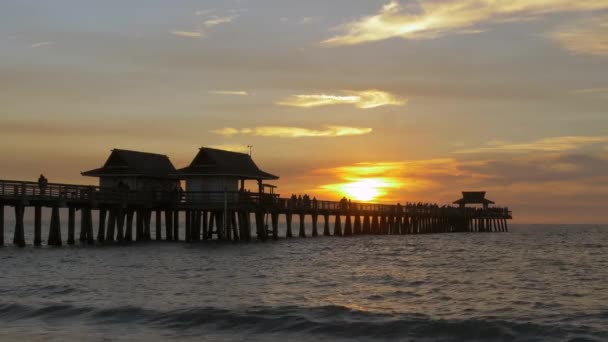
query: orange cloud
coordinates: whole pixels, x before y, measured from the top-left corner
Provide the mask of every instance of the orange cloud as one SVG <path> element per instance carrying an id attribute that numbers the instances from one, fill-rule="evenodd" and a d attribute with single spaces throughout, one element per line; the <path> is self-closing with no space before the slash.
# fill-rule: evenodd
<path id="1" fill-rule="evenodd" d="M 575 54 L 580 54 L 604 56 L 608 56 L 608 16 L 597 17 L 585 19 L 563 27 L 550 34 L 549 37 L 557 42 L 565 49 Z"/>
<path id="2" fill-rule="evenodd" d="M 491 153 L 495 153 L 499 152 L 506 153 L 521 153 L 533 151 L 558 152 L 572 151 L 587 146 L 599 144 L 608 144 L 608 136 L 563 136 L 561 137 L 553 137 L 536 140 L 530 142 L 514 143 L 499 141 L 489 142 L 487 146 L 456 151 L 455 153 L 460 154 Z"/>
<path id="3" fill-rule="evenodd" d="M 249 135 L 265 137 L 299 138 L 304 137 L 335 137 L 359 135 L 364 135 L 372 132 L 372 128 L 351 127 L 343 126 L 327 126 L 323 129 L 312 129 L 297 127 L 275 126 L 261 126 L 259 127 L 238 129 L 238 128 L 227 127 L 210 131 L 212 133 L 229 137 L 236 135 Z"/>
<path id="4" fill-rule="evenodd" d="M 400 106 L 405 105 L 407 101 L 399 98 L 387 92 L 376 90 L 352 91 L 344 90 L 341 95 L 329 94 L 314 94 L 294 95 L 285 100 L 275 103 L 284 106 L 289 106 L 307 108 L 322 106 L 346 104 L 351 104 L 362 109 L 369 109 L 387 105 Z"/>
<path id="5" fill-rule="evenodd" d="M 434 38 L 451 33 L 464 33 L 479 32 L 474 27 L 480 24 L 490 22 L 505 22 L 524 19 L 535 16 L 551 13 L 600 10 L 608 8 L 608 2 L 597 0 L 518 0 L 502 1 L 490 0 L 418 1 L 416 6 L 412 5 L 405 7 L 401 6 L 398 1 L 392 0 L 377 13 L 336 28 L 344 33 L 321 42 L 325 45 L 351 45 L 383 40 L 395 37 L 411 39 L 425 39 Z"/>

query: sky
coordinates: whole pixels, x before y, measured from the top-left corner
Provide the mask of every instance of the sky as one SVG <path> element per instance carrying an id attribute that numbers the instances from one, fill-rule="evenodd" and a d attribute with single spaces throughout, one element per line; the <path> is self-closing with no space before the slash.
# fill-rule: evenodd
<path id="1" fill-rule="evenodd" d="M 0 179 L 36 180 L 41 172 L 52 182 L 92 184 L 97 180 L 80 176 L 80 172 L 100 166 L 114 147 L 167 154 L 177 168 L 187 166 L 201 146 L 243 151 L 251 144 L 254 161 L 264 170 L 280 176 L 278 192 L 286 196 L 306 193 L 321 199 L 352 198 L 386 203 L 427 201 L 447 204 L 460 198 L 460 191 L 488 191 L 488 198 L 513 210 L 516 223 L 608 223 L 608 0 L 393 0 L 297 0 L 170 1 L 2 0 L 0 8 Z"/>

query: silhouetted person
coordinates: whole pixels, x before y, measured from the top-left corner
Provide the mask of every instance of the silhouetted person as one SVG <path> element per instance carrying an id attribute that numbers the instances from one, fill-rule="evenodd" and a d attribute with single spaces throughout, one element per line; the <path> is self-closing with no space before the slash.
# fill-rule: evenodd
<path id="1" fill-rule="evenodd" d="M 38 180 L 38 184 L 41 195 L 42 194 L 45 192 L 48 184 L 48 181 L 46 177 L 42 174 L 40 174 L 40 176 Z"/>

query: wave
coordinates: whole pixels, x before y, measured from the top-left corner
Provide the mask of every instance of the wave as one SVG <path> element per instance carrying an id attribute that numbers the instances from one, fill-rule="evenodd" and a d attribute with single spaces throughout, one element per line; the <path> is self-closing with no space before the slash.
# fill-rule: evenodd
<path id="1" fill-rule="evenodd" d="M 258 306 L 241 309 L 225 309 L 210 307 L 197 307 L 185 309 L 162 311 L 129 306 L 124 306 L 109 308 L 98 308 L 65 304 L 54 304 L 43 307 L 38 307 L 16 304 L 0 304 L 0 321 L 37 320 L 71 324 L 76 320 L 86 325 L 141 324 L 154 328 L 175 330 L 181 333 L 188 332 L 206 331 L 211 328 L 223 331 L 231 331 L 264 334 L 295 333 L 310 335 L 319 335 L 338 338 L 359 338 L 392 340 L 397 339 L 462 340 L 486 341 L 491 340 L 563 340 L 598 341 L 608 339 L 608 332 L 584 326 L 556 325 L 509 321 L 491 317 L 485 318 L 454 320 L 434 319 L 422 314 L 395 314 L 375 313 L 351 309 L 341 306 L 302 307 L 296 306 Z M 596 318 L 605 318 L 607 313 L 603 312 Z"/>

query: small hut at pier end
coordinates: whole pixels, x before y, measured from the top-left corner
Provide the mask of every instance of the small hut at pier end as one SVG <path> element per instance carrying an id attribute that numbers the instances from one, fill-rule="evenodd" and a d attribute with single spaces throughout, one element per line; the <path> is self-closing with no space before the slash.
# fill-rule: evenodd
<path id="1" fill-rule="evenodd" d="M 99 177 L 99 188 L 124 189 L 142 191 L 175 191 L 179 186 L 179 179 L 171 175 L 177 170 L 175 168 L 167 156 L 159 154 L 150 153 L 118 149 L 113 149 L 110 155 L 103 166 L 99 168 L 80 173 L 84 176 Z"/>
<path id="2" fill-rule="evenodd" d="M 495 202 L 485 198 L 486 192 L 484 191 L 474 191 L 476 192 L 468 191 L 469 192 L 462 191 L 462 198 L 458 200 L 453 202 L 453 204 L 458 204 L 462 208 L 469 204 L 481 204 L 484 209 L 488 209 L 489 204 L 495 204 Z"/>
<path id="3" fill-rule="evenodd" d="M 178 170 L 175 175 L 186 182 L 187 202 L 209 202 L 213 203 L 234 202 L 239 198 L 238 193 L 246 193 L 245 181 L 250 180 L 257 181 L 257 189 L 250 193 L 251 197 L 272 198 L 274 186 L 262 183 L 267 180 L 277 180 L 279 177 L 261 170 L 248 154 L 222 150 L 212 148 L 202 147 L 189 166 Z M 270 189 L 270 193 L 266 192 L 266 189 Z"/>

